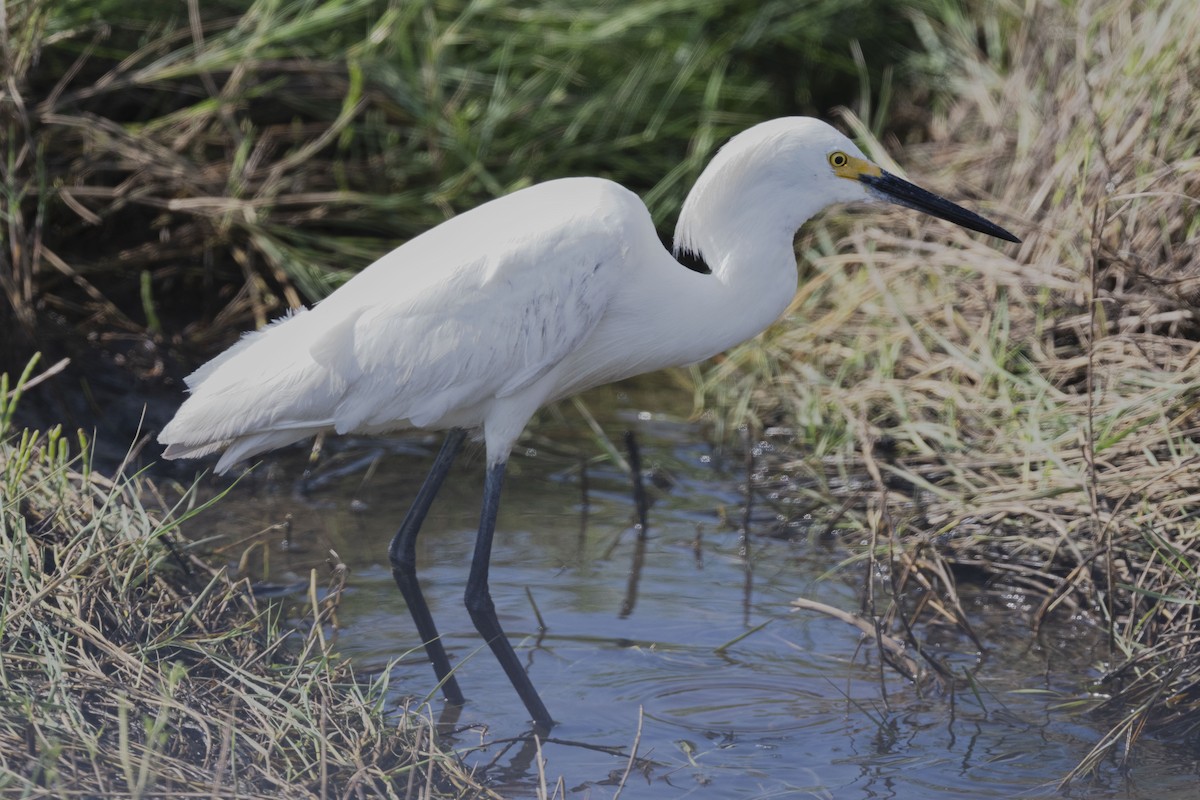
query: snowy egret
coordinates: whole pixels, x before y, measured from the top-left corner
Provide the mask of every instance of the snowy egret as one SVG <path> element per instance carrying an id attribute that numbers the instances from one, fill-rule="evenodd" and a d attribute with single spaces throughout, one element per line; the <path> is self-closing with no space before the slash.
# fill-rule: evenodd
<path id="1" fill-rule="evenodd" d="M 464 597 L 471 620 L 494 653 L 536 724 L 549 727 L 553 721 L 497 620 L 488 585 L 489 563 L 501 487 L 510 450 L 537 408 L 594 386 L 662 368 L 704 360 L 761 332 L 782 314 L 798 288 L 793 236 L 804 222 L 833 203 L 888 200 L 1015 243 L 1018 238 L 980 216 L 884 171 L 838 131 L 819 120 L 796 117 L 763 122 L 732 138 L 708 164 L 685 201 L 676 227 L 673 257 L 661 244 L 646 206 L 631 191 L 601 178 L 564 178 L 517 191 L 448 220 L 381 258 L 311 309 L 297 311 L 246 337 L 187 378 L 191 395 L 159 436 L 168 459 L 222 453 L 215 470 L 222 473 L 241 460 L 327 431 L 369 433 L 414 429 L 449 431 L 434 464 L 388 549 L 393 572 L 448 700 L 463 699 L 416 578 L 415 541 L 423 520 L 468 432 L 480 434 L 486 446 L 486 472 L 481 517 Z M 707 273 L 683 267 L 675 257 L 706 264 Z"/>

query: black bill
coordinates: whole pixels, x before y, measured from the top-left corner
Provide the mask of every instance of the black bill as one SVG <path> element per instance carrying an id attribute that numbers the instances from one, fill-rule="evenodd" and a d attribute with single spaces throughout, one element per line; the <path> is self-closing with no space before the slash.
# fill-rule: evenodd
<path id="1" fill-rule="evenodd" d="M 1012 242 L 1022 241 L 1011 233 L 981 216 L 958 205 L 940 196 L 927 191 L 886 171 L 882 171 L 878 176 L 863 174 L 858 178 L 876 197 L 938 217 L 966 228 Z"/>

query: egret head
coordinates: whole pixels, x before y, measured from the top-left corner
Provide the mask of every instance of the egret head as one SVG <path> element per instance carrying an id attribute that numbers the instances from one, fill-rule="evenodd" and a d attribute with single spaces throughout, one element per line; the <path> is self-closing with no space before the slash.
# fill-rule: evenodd
<path id="1" fill-rule="evenodd" d="M 835 149 L 828 153 L 827 160 L 833 175 L 840 179 L 860 186 L 871 199 L 899 204 L 946 220 L 966 228 L 1012 242 L 1021 241 L 1016 236 L 979 215 L 960 206 L 942 197 L 919 187 L 886 171 L 867 159 L 843 149 Z"/>
<path id="2" fill-rule="evenodd" d="M 763 122 L 733 137 L 708 164 L 683 207 L 676 232 L 676 251 L 688 250 L 709 255 L 711 250 L 729 248 L 729 235 L 779 235 L 772 228 L 794 233 L 804 222 L 828 206 L 839 203 L 889 201 L 935 216 L 973 230 L 1018 243 L 1018 238 L 985 218 L 885 171 L 868 159 L 852 141 L 828 124 L 810 117 L 788 117 Z"/>

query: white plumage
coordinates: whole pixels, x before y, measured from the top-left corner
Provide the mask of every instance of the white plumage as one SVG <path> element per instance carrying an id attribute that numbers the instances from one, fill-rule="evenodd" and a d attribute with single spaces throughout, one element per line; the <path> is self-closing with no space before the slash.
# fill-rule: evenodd
<path id="1" fill-rule="evenodd" d="M 792 239 L 803 222 L 833 202 L 888 200 L 932 213 L 964 226 L 1014 241 L 1016 237 L 980 217 L 883 171 L 833 128 L 812 118 L 785 118 L 762 123 L 734 137 L 705 168 L 682 208 L 676 231 L 675 252 L 688 251 L 711 266 L 711 275 L 688 270 L 661 246 L 645 204 L 614 182 L 596 178 L 571 178 L 540 184 L 484 204 L 445 222 L 381 258 L 310 310 L 297 311 L 248 336 L 188 377 L 190 396 L 160 435 L 167 459 L 220 453 L 218 473 L 247 458 L 325 431 L 376 433 L 406 428 L 451 429 L 449 441 L 389 552 L 395 572 L 449 698 L 461 698 L 428 613 L 417 585 L 412 547 L 419 525 L 461 442 L 460 430 L 482 430 L 489 470 L 480 535 L 467 592 L 468 606 L 535 720 L 548 725 L 550 718 L 499 628 L 487 592 L 487 563 L 503 469 L 511 448 L 537 407 L 595 385 L 670 366 L 700 361 L 761 332 L 787 308 L 798 283 Z"/>
<path id="2" fill-rule="evenodd" d="M 248 336 L 187 379 L 192 394 L 160 437 L 170 457 L 193 457 L 225 449 L 216 470 L 223 471 L 246 457 L 323 432 L 377 432 L 405 428 L 481 427 L 498 406 L 539 405 L 553 386 L 543 381 L 528 399 L 524 395 L 593 333 L 631 269 L 621 230 L 638 222 L 654 235 L 645 209 L 636 197 L 612 183 L 595 179 L 569 179 L 539 185 L 457 216 L 385 256 L 313 308 L 293 313 Z"/>
<path id="3" fill-rule="evenodd" d="M 537 185 L 485 204 L 445 222 L 384 256 L 312 309 L 296 312 L 247 337 L 188 378 L 191 396 L 160 436 L 169 459 L 225 451 L 216 468 L 219 473 L 246 458 L 326 431 L 372 433 L 405 428 L 483 428 L 490 462 L 501 461 L 537 407 L 592 386 L 651 370 L 705 359 L 761 331 L 785 309 L 797 285 L 791 237 L 802 221 L 832 200 L 866 198 L 862 189 L 848 181 L 834 196 L 822 197 L 808 190 L 823 177 L 797 168 L 829 168 L 821 158 L 813 165 L 790 163 L 787 137 L 801 130 L 862 157 L 839 133 L 814 120 L 776 120 L 743 133 L 716 157 L 688 199 L 679 223 L 678 241 L 709 259 L 712 276 L 683 269 L 660 244 L 647 209 L 635 195 L 611 181 L 594 178 L 564 179 Z"/>

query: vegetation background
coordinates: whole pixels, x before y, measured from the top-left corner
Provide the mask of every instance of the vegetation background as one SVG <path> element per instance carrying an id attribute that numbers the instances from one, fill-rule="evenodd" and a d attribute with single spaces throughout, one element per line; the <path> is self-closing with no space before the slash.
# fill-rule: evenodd
<path id="1" fill-rule="evenodd" d="M 15 382 L 0 387 L 6 561 L 1 679 L 32 701 L 0 712 L 3 780 L 31 795 L 76 791 L 138 795 L 149 786 L 217 790 L 231 758 L 247 766 L 246 792 L 324 795 L 331 785 L 382 794 L 419 783 L 459 794 L 464 784 L 422 745 L 406 750 L 381 719 L 377 693 L 346 700 L 347 674 L 336 664 L 285 653 L 277 627 L 169 543 L 172 525 L 140 506 L 147 487 L 91 470 L 132 460 L 167 414 L 186 369 L 286 307 L 321 298 L 371 259 L 454 213 L 536 181 L 572 174 L 606 175 L 641 193 L 666 235 L 686 189 L 717 145 L 760 119 L 804 112 L 837 119 L 881 160 L 890 152 L 952 197 L 971 198 L 1027 241 L 1010 252 L 908 216 L 830 217 L 798 238 L 804 276 L 797 317 L 696 375 L 700 392 L 736 420 L 787 431 L 785 469 L 813 508 L 834 508 L 873 544 L 849 557 L 886 566 L 885 603 L 862 610 L 907 640 L 918 658 L 896 664 L 919 680 L 940 677 L 937 661 L 921 658 L 922 624 L 940 619 L 965 626 L 954 579 L 966 566 L 1044 597 L 1038 617 L 1069 606 L 1111 632 L 1104 687 L 1114 727 L 1082 769 L 1129 747 L 1145 729 L 1195 737 L 1200 708 L 1196 410 L 1200 104 L 1200 23 L 1190 0 L 992 0 L 533 2 L 318 0 L 158 4 L 113 0 L 2 0 L 0 21 L 0 372 L 20 376 L 33 353 L 72 364 L 16 402 Z M 216 630 L 243 624 L 257 631 L 265 654 L 255 675 L 219 666 L 235 662 Z M 277 697 L 302 724 L 283 738 L 269 726 L 279 711 L 220 715 L 279 678 Z M 57 425 L 96 431 L 86 459 Z M 306 656 L 322 653 L 314 591 Z M 185 716 L 205 735 L 170 738 Z M 75 701 L 84 712 L 65 718 L 55 710 Z M 105 692 L 115 681 L 147 690 Z"/>

